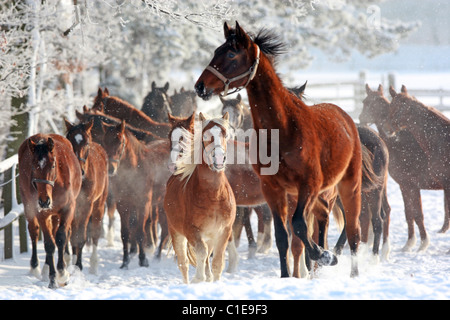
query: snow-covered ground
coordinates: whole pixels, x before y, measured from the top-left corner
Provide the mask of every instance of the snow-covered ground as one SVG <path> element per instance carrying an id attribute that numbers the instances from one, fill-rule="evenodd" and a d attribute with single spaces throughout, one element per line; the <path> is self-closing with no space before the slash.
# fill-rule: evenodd
<path id="1" fill-rule="evenodd" d="M 337 266 L 320 269 L 313 279 L 279 278 L 279 264 L 275 243 L 268 254 L 257 254 L 254 259 L 247 259 L 247 245 L 244 234 L 239 247 L 240 259 L 238 271 L 233 274 L 224 273 L 221 281 L 214 283 L 207 283 L 184 285 L 172 254 L 166 255 L 159 261 L 151 259 L 149 268 L 138 267 L 137 257 L 133 258 L 128 271 L 119 269 L 122 257 L 122 247 L 119 236 L 119 224 L 116 225 L 115 247 L 107 247 L 105 238 L 101 240 L 99 248 L 100 262 L 98 275 L 89 274 L 89 250 L 84 257 L 84 269 L 82 273 L 70 267 L 71 279 L 68 286 L 54 290 L 48 289 L 48 282 L 40 280 L 29 274 L 30 253 L 17 254 L 15 260 L 0 261 L 0 299 L 65 299 L 160 299 L 164 300 L 201 299 L 255 299 L 259 300 L 324 299 L 450 299 L 450 280 L 448 276 L 450 272 L 450 232 L 443 234 L 437 233 L 443 222 L 444 212 L 443 191 L 422 191 L 426 225 L 431 241 L 429 248 L 425 253 L 411 252 L 407 253 L 400 251 L 406 241 L 406 226 L 401 195 L 398 186 L 393 180 L 389 180 L 388 194 L 392 208 L 390 232 L 391 254 L 389 261 L 373 265 L 369 256 L 361 252 L 359 259 L 360 265 L 360 276 L 356 278 L 349 278 L 350 268 L 349 250 L 345 250 Z M 335 243 L 338 233 L 333 221 L 331 221 L 330 236 L 330 245 Z M 39 256 L 42 266 L 44 259 L 43 244 L 39 243 Z M 191 267 L 191 278 L 195 270 Z M 256 225 L 255 214 L 252 221 Z"/>

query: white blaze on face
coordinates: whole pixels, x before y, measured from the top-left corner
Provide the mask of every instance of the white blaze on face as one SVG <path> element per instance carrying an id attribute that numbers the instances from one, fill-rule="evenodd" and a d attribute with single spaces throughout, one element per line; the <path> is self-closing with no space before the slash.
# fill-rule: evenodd
<path id="1" fill-rule="evenodd" d="M 83 141 L 83 136 L 80 134 L 76 134 L 74 138 L 75 138 L 75 140 L 78 145 L 82 143 L 81 142 Z"/>
<path id="2" fill-rule="evenodd" d="M 208 152 L 213 155 L 214 160 L 214 164 L 222 168 L 225 164 L 225 150 L 223 146 L 222 145 L 222 139 L 223 137 L 221 128 L 218 126 L 213 126 L 212 128 L 205 132 L 206 136 L 206 138 L 210 137 L 210 141 L 212 137 L 212 142 L 208 148 Z"/>
<path id="3" fill-rule="evenodd" d="M 41 169 L 43 169 L 45 167 L 46 163 L 46 158 L 43 158 L 38 162 Z"/>
<path id="4" fill-rule="evenodd" d="M 180 141 L 181 137 L 182 139 L 183 133 L 181 128 L 177 128 L 173 130 L 171 134 L 172 148 L 170 152 L 170 157 L 168 165 L 170 171 L 174 171 L 175 169 L 175 163 L 177 160 L 180 154 L 181 148 Z"/>

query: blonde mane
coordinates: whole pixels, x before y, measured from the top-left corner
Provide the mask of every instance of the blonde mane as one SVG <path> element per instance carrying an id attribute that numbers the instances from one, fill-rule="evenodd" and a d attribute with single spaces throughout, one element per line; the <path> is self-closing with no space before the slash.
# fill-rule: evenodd
<path id="1" fill-rule="evenodd" d="M 186 179 L 185 186 L 196 169 L 197 165 L 198 164 L 202 163 L 203 151 L 202 145 L 203 133 L 204 128 L 210 123 L 213 122 L 223 127 L 228 135 L 229 127 L 229 121 L 221 117 L 213 118 L 208 117 L 203 121 L 194 121 L 194 133 L 191 132 L 184 128 L 182 128 L 182 135 L 183 139 L 180 143 L 180 145 L 183 150 L 181 157 L 177 159 L 176 164 L 177 169 L 173 175 L 181 175 L 181 181 Z"/>

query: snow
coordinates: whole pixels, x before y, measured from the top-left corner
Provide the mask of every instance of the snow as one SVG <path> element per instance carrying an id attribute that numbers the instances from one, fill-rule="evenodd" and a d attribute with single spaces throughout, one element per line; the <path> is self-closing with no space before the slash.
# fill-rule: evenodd
<path id="1" fill-rule="evenodd" d="M 100 300 L 125 299 L 136 300 L 140 299 L 153 300 L 243 300 L 342 299 L 450 299 L 450 280 L 448 276 L 450 269 L 450 232 L 443 234 L 436 233 L 442 225 L 444 214 L 443 191 L 422 191 L 425 222 L 431 242 L 427 251 L 422 253 L 416 252 L 420 241 L 410 253 L 400 251 L 408 238 L 401 195 L 398 185 L 390 178 L 388 186 L 388 197 L 392 207 L 390 233 L 391 251 L 390 260 L 374 264 L 371 255 L 361 248 L 359 256 L 360 275 L 356 278 L 350 278 L 350 261 L 349 250 L 345 249 L 336 266 L 323 268 L 317 271 L 312 279 L 280 278 L 278 255 L 275 242 L 268 254 L 257 253 L 254 259 L 247 259 L 247 242 L 243 233 L 238 251 L 240 255 L 238 271 L 232 274 L 224 272 L 221 280 L 215 283 L 183 284 L 181 275 L 174 260 L 173 253 L 164 252 L 160 262 L 151 257 L 149 268 L 138 267 L 138 257 L 133 257 L 128 270 L 121 270 L 122 246 L 120 241 L 119 222 L 114 226 L 117 230 L 113 247 L 108 247 L 106 239 L 101 239 L 98 251 L 100 259 L 98 275 L 89 274 L 89 249 L 85 251 L 82 272 L 70 265 L 69 270 L 71 274 L 70 282 L 67 286 L 53 290 L 47 288 L 48 282 L 37 279 L 29 273 L 30 253 L 16 254 L 15 260 L 0 261 L 0 300 L 36 299 L 41 300 Z M 331 219 L 329 242 L 331 247 L 335 242 L 339 234 L 335 224 Z M 38 246 L 38 252 L 42 267 L 45 255 L 41 241 Z M 256 231 L 256 215 L 252 215 L 252 222 Z M 189 274 L 193 277 L 195 269 L 191 266 Z"/>

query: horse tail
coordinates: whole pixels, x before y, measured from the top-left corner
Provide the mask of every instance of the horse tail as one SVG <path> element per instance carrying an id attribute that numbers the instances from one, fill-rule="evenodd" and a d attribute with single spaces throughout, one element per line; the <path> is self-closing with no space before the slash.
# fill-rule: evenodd
<path id="1" fill-rule="evenodd" d="M 382 185 L 384 181 L 383 176 L 379 176 L 375 173 L 373 165 L 374 155 L 365 145 L 361 144 L 362 154 L 362 192 L 368 192 Z"/>

